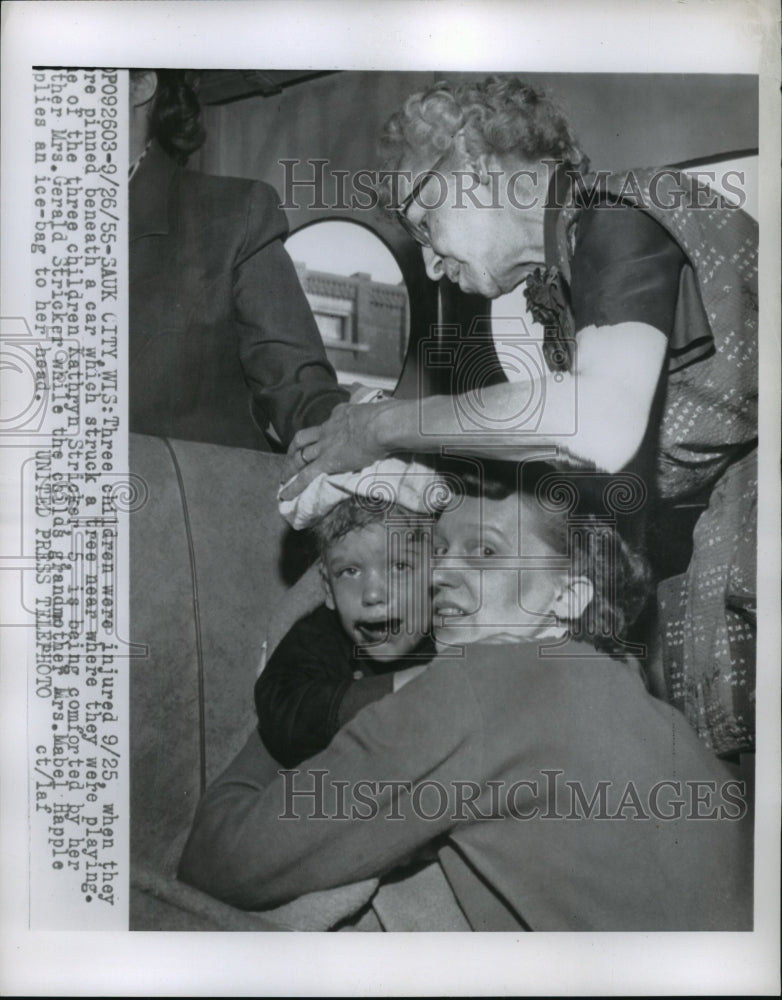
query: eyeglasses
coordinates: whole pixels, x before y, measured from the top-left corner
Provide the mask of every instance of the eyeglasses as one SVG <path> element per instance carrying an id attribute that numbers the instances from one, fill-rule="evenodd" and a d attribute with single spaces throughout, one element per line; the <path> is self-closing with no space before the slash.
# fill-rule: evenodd
<path id="1" fill-rule="evenodd" d="M 452 150 L 450 150 L 439 157 L 431 169 L 421 175 L 407 196 L 398 208 L 394 208 L 394 214 L 401 225 L 410 236 L 423 247 L 431 247 L 431 238 L 425 216 L 421 222 L 414 222 L 407 215 L 411 206 L 417 199 L 426 182 L 430 179 L 447 160 Z"/>

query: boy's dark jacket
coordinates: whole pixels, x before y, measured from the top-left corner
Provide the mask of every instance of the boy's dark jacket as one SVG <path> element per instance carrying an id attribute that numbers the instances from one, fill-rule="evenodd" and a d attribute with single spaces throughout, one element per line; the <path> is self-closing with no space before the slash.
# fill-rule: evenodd
<path id="1" fill-rule="evenodd" d="M 336 613 L 323 605 L 298 621 L 280 642 L 255 685 L 255 701 L 259 722 L 258 729 L 266 747 L 275 759 L 286 767 L 292 767 L 324 749 L 339 729 L 364 706 L 392 692 L 394 671 L 427 663 L 435 654 L 431 638 L 423 639 L 416 655 L 392 661 L 379 661 L 358 654 L 352 641 L 345 632 Z"/>

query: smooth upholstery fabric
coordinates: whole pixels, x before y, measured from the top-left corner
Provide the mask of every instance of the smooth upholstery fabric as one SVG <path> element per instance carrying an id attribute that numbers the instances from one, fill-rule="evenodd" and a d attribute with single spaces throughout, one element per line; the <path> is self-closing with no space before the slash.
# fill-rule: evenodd
<path id="1" fill-rule="evenodd" d="M 207 780 L 220 772 L 240 747 L 254 723 L 252 692 L 267 628 L 287 590 L 280 561 L 288 529 L 275 510 L 282 457 L 266 453 L 131 434 L 129 467 L 147 484 L 148 500 L 130 516 L 131 558 L 131 640 L 147 647 L 147 657 L 131 657 L 131 858 L 133 893 L 131 924 L 146 929 L 187 929 L 190 912 L 194 929 L 226 925 L 225 908 L 201 894 L 183 893 L 173 880 L 170 861 L 172 846 L 188 827 L 201 792 L 199 697 L 199 646 L 203 663 L 205 760 Z M 240 914 L 227 921 L 234 930 L 244 920 L 246 929 L 258 928 L 259 922 Z M 183 900 L 199 899 L 198 907 L 183 908 Z M 261 926 L 274 925 L 264 917 Z"/>

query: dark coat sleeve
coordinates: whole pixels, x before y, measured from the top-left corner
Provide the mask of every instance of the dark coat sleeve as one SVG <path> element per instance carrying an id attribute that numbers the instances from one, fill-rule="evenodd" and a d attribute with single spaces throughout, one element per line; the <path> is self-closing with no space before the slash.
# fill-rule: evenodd
<path id="1" fill-rule="evenodd" d="M 283 244 L 288 222 L 279 207 L 276 192 L 264 183 L 253 184 L 249 200 L 246 237 L 235 262 L 233 277 L 234 312 L 239 338 L 239 353 L 245 378 L 252 394 L 253 417 L 262 429 L 271 424 L 285 447 L 299 429 L 324 422 L 336 404 L 347 401 L 348 393 L 338 387 L 333 369 L 327 358 L 318 329 L 292 262 Z"/>
<path id="2" fill-rule="evenodd" d="M 340 389 L 292 261 L 283 246 L 289 227 L 275 190 L 267 184 L 239 178 L 212 176 L 176 167 L 154 143 L 130 185 L 130 259 L 129 426 L 134 432 L 241 447 L 268 449 L 266 430 L 270 425 L 285 448 L 299 428 L 324 421 L 335 405 L 347 399 L 348 391 Z"/>
<path id="3" fill-rule="evenodd" d="M 257 681 L 254 690 L 259 732 L 266 747 L 275 759 L 288 768 L 295 765 L 326 747 L 339 727 L 338 712 L 343 695 L 352 683 L 349 644 L 337 621 L 326 608 L 322 607 L 298 621 L 280 642 Z"/>

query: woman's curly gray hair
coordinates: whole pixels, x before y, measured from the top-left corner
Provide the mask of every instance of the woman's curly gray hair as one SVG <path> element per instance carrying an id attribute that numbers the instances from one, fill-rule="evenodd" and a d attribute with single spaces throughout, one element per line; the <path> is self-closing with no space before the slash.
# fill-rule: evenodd
<path id="1" fill-rule="evenodd" d="M 486 152 L 500 157 L 512 155 L 525 164 L 533 164 L 548 159 L 568 162 L 577 168 L 584 168 L 587 162 L 563 111 L 552 97 L 514 77 L 492 76 L 477 82 L 472 81 L 456 86 L 444 81 L 435 83 L 427 90 L 411 95 L 400 110 L 393 114 L 387 122 L 379 143 L 383 171 L 397 171 L 412 160 L 434 162 L 452 147 L 456 133 L 463 131 L 467 153 L 476 156 Z M 384 181 L 382 194 L 387 199 L 391 192 L 391 181 Z"/>

